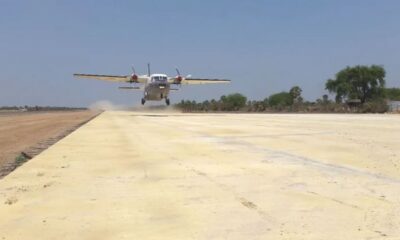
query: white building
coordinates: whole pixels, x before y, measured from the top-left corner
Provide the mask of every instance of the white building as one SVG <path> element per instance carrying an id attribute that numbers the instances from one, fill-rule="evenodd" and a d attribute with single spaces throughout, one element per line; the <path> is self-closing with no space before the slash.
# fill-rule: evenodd
<path id="1" fill-rule="evenodd" d="M 400 101 L 389 101 L 388 104 L 389 108 L 389 112 L 400 112 Z"/>

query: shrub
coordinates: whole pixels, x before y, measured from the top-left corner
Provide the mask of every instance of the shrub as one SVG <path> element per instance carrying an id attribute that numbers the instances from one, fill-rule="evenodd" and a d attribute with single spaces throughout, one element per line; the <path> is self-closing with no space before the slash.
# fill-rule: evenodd
<path id="1" fill-rule="evenodd" d="M 21 154 L 19 155 L 15 158 L 15 162 L 18 166 L 23 164 L 24 163 L 29 159 L 27 158 L 22 154 Z"/>
<path id="2" fill-rule="evenodd" d="M 359 111 L 363 113 L 383 113 L 387 112 L 389 108 L 385 100 L 379 99 L 381 100 L 376 100 L 368 102 L 367 102 L 361 106 Z"/>

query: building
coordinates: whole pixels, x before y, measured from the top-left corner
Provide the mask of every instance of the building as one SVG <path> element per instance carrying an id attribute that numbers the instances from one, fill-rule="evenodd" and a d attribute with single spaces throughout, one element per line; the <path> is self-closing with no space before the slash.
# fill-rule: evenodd
<path id="1" fill-rule="evenodd" d="M 400 101 L 388 101 L 389 111 L 390 112 L 400 112 Z"/>

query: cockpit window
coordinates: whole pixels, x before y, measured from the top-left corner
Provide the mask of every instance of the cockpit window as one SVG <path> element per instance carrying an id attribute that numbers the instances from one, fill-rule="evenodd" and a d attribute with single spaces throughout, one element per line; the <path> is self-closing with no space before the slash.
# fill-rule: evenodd
<path id="1" fill-rule="evenodd" d="M 154 76 L 153 79 L 153 81 L 157 81 L 155 82 L 162 81 L 167 81 L 167 77 L 161 76 Z"/>

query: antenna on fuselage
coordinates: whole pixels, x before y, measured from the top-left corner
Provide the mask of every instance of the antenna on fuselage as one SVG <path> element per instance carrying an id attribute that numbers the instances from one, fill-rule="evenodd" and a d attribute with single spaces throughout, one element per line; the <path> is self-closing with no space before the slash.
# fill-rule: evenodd
<path id="1" fill-rule="evenodd" d="M 150 63 L 147 64 L 148 70 L 148 75 L 150 78 L 151 73 L 150 72 Z"/>

